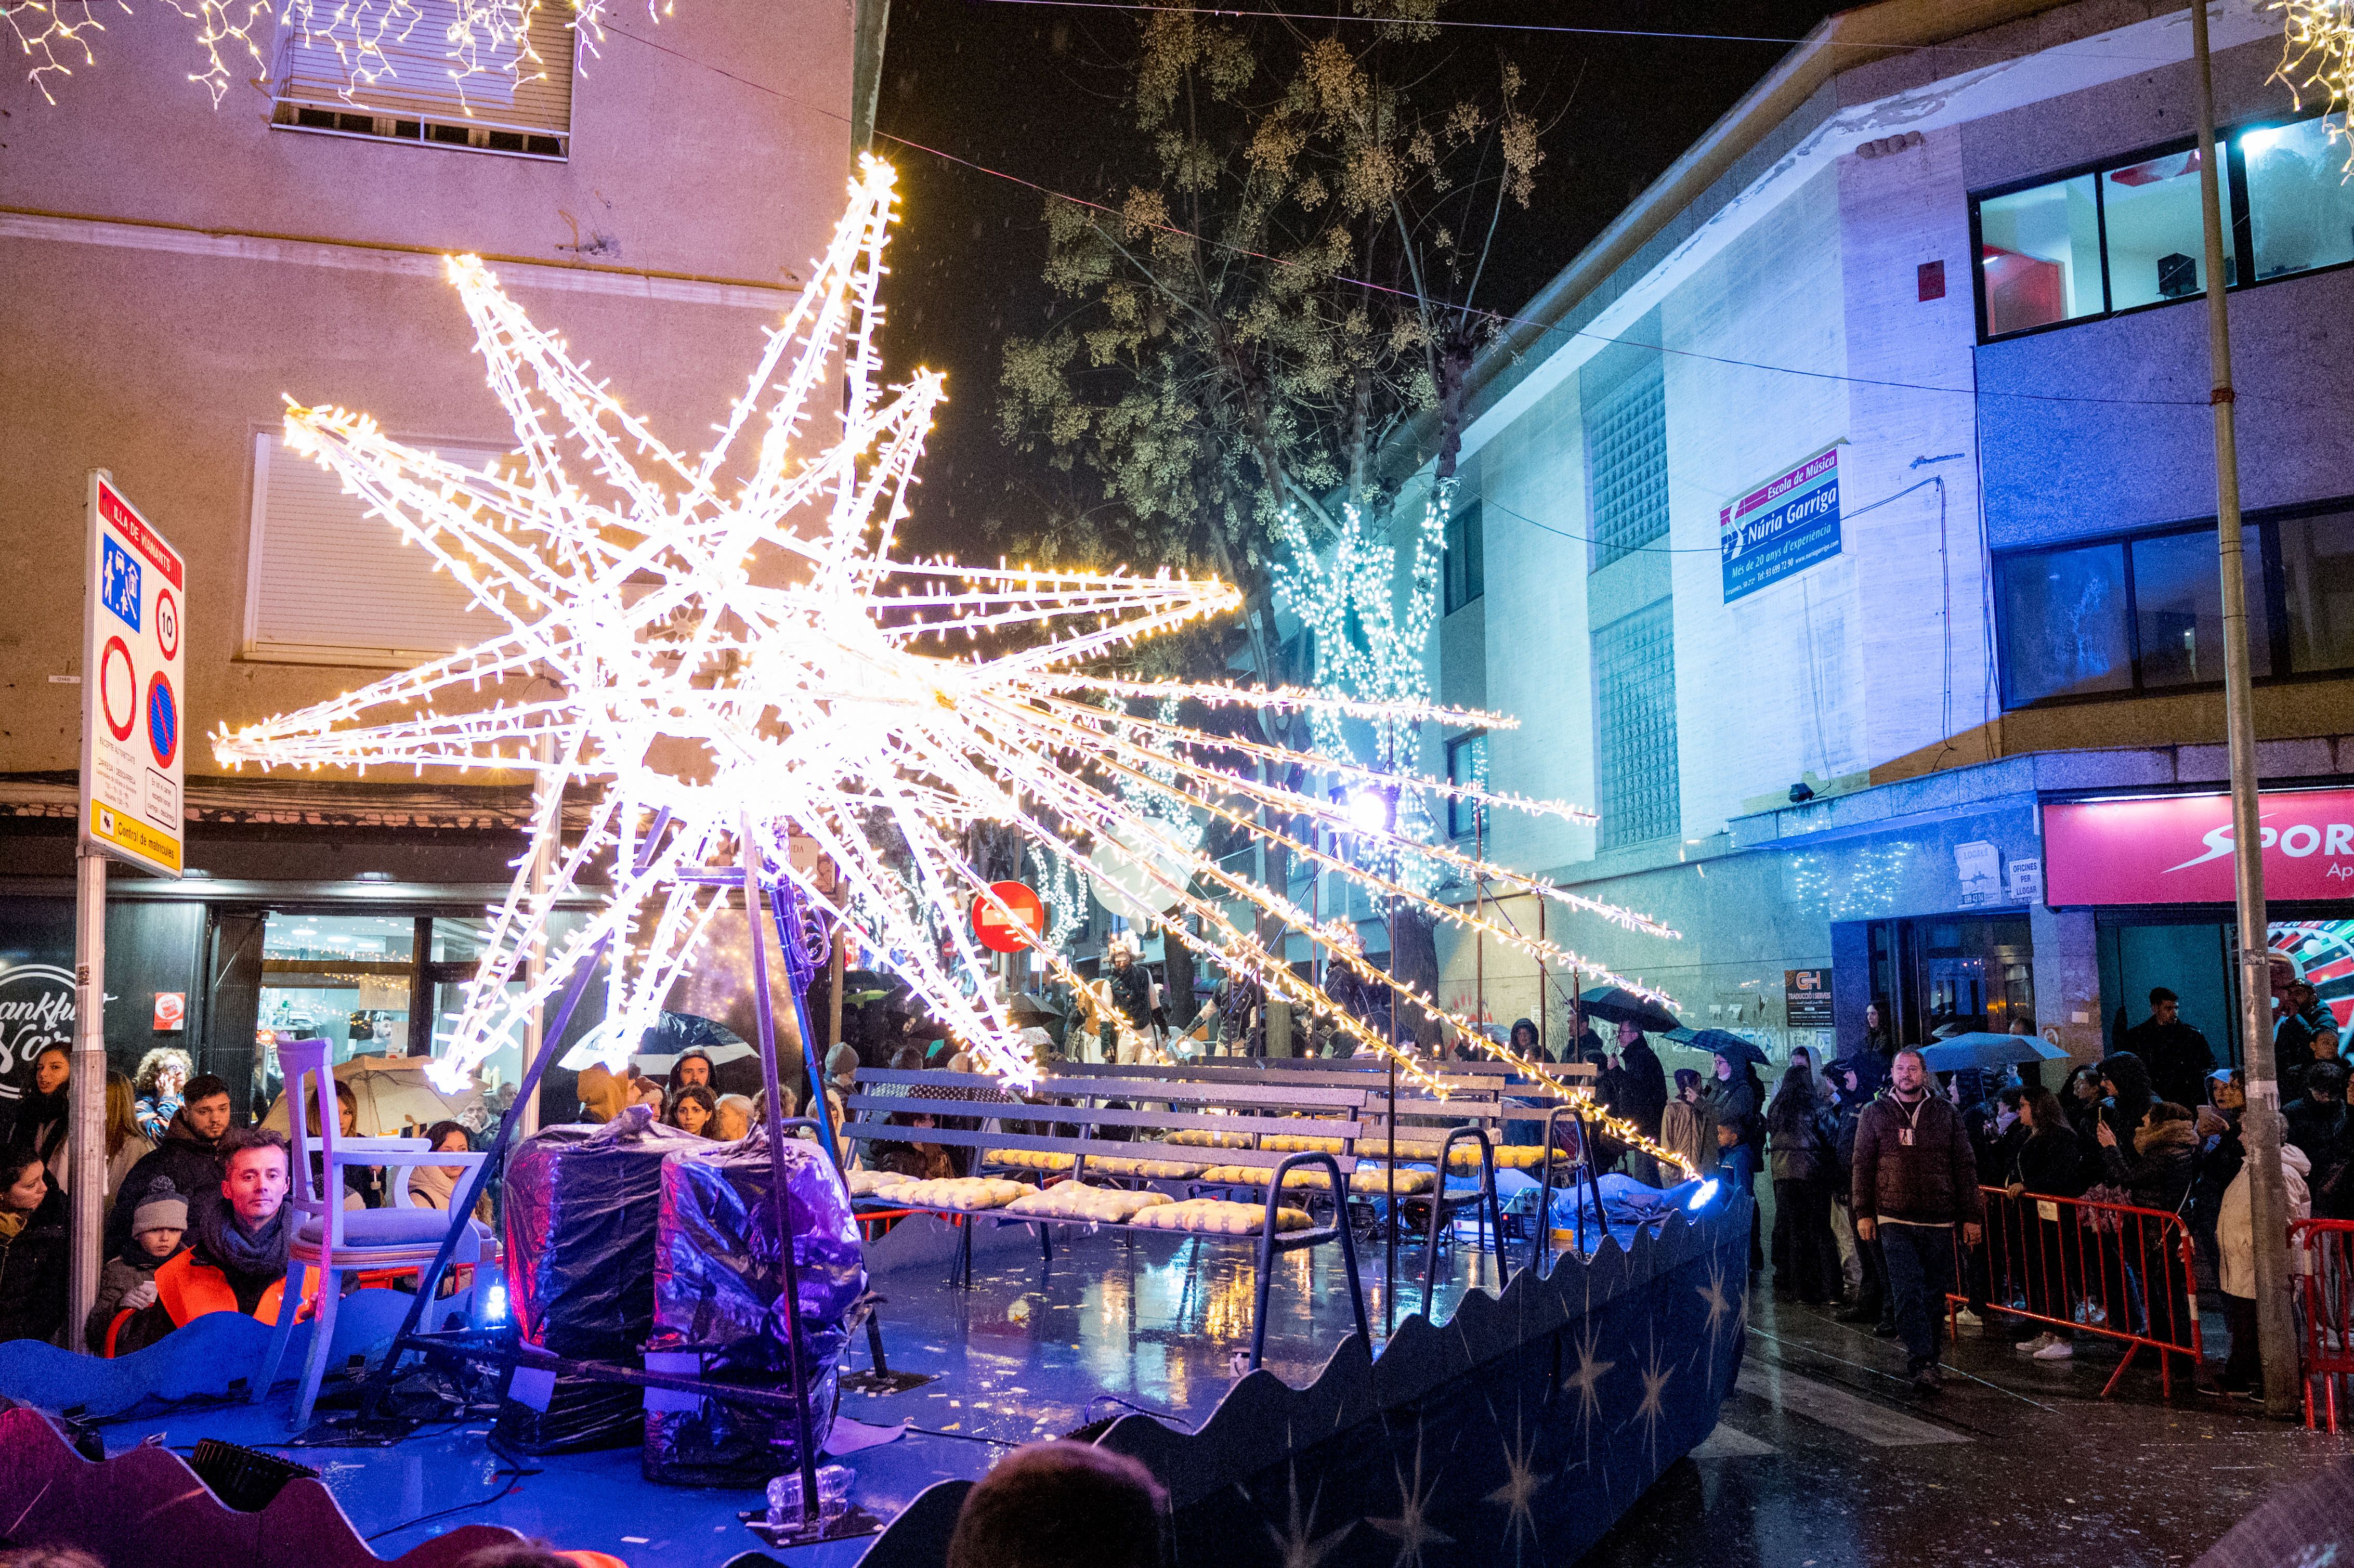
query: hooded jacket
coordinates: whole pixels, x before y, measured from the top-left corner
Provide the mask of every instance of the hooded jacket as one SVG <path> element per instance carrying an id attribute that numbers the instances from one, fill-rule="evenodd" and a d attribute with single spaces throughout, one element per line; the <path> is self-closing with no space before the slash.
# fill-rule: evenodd
<path id="1" fill-rule="evenodd" d="M 69 1213 L 64 1193 L 53 1185 L 13 1235 L 0 1235 L 0 1340 L 52 1340 L 68 1317 L 68 1276 L 70 1255 L 68 1242 Z"/>
<path id="2" fill-rule="evenodd" d="M 1663 1109 L 1659 1142 L 1682 1156 L 1697 1170 L 1705 1173 L 1715 1169 L 1721 1158 L 1716 1137 L 1716 1113 L 1706 1094 L 1702 1095 L 1697 1105 L 1688 1103 L 1680 1097 L 1670 1100 Z"/>
<path id="3" fill-rule="evenodd" d="M 217 1153 L 217 1140 L 201 1139 L 188 1122 L 185 1107 L 173 1119 L 155 1150 L 141 1159 L 122 1179 L 108 1217 L 103 1238 L 105 1255 L 117 1257 L 131 1244 L 133 1214 L 159 1177 L 168 1177 L 178 1192 L 193 1201 L 207 1192 L 217 1192 L 223 1176 Z"/>
<path id="4" fill-rule="evenodd" d="M 2256 1296 L 2251 1188 L 2245 1166 L 2222 1192 L 2218 1213 L 2218 1283 L 2223 1294 L 2249 1300 Z M 2306 1152 L 2293 1145 L 2283 1144 L 2280 1152 L 2290 1221 L 2308 1217 L 2312 1209 L 2306 1179 L 2311 1170 Z"/>
<path id="5" fill-rule="evenodd" d="M 1858 1124 L 1850 1180 L 1851 1212 L 1857 1220 L 1872 1219 L 1928 1225 L 1982 1221 L 1984 1211 L 1974 1153 L 1958 1111 L 1942 1097 L 1929 1091 L 1912 1103 L 1899 1100 L 1892 1088 L 1877 1097 L 1863 1111 Z"/>
<path id="6" fill-rule="evenodd" d="M 2100 1115 L 2107 1122 L 2121 1149 L 2130 1149 L 2134 1134 L 2156 1100 L 2147 1065 L 2133 1053 L 2121 1051 L 2104 1059 L 2097 1067 L 2102 1076 L 2115 1086 L 2116 1095 L 2102 1102 Z"/>
<path id="7" fill-rule="evenodd" d="M 2110 1181 L 2126 1189 L 2135 1206 L 2169 1213 L 2179 1212 L 2187 1202 L 2195 1171 L 2199 1139 L 2192 1122 L 2170 1120 L 2135 1129 L 2132 1142 L 2133 1157 L 2128 1160 L 2125 1147 L 2104 1147 L 2104 1166 Z"/>

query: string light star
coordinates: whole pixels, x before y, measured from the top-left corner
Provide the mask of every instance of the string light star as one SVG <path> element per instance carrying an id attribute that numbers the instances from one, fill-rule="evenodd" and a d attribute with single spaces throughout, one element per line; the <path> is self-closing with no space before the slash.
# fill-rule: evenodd
<path id="1" fill-rule="evenodd" d="M 1037 1077 L 966 923 L 938 916 L 979 904 L 1016 919 L 966 853 L 972 829 L 991 825 L 1150 898 L 1167 935 L 1380 1054 L 1392 1047 L 1292 971 L 1257 930 L 1313 924 L 1288 898 L 1207 857 L 1196 824 L 1209 818 L 1533 957 L 1635 982 L 1291 838 L 1291 822 L 1347 823 L 1345 808 L 1323 795 L 1266 782 L 1332 763 L 1180 723 L 1177 705 L 1277 706 L 1394 723 L 1510 723 L 1423 704 L 1351 701 L 1308 690 L 1107 678 L 1091 669 L 1127 646 L 1240 602 L 1217 581 L 895 560 L 891 552 L 942 380 L 928 370 L 885 388 L 875 344 L 894 175 L 868 157 L 828 249 L 700 459 L 673 450 L 509 299 L 477 259 L 453 259 L 449 271 L 519 446 L 479 472 L 390 440 L 365 414 L 294 406 L 286 435 L 463 586 L 503 629 L 489 641 L 319 705 L 215 736 L 224 764 L 528 772 L 592 801 L 577 839 L 559 834 L 560 789 L 544 789 L 533 836 L 554 846 L 555 871 L 538 890 L 521 862 L 436 1076 L 453 1085 L 503 1044 L 597 951 L 612 948 L 604 1029 L 588 1053 L 618 1066 L 657 1014 L 750 860 L 885 954 L 986 1070 L 1018 1086 Z M 1507 887 L 1659 936 L 1658 923 L 1528 876 L 1372 829 L 1400 855 L 1435 856 Z M 1590 1092 L 1484 1038 L 1409 983 L 1395 989 L 1565 1097 L 1590 1103 Z M 553 911 L 591 896 L 599 906 L 526 986 L 525 955 L 549 938 Z M 825 888 L 791 868 L 788 841 L 809 839 L 839 873 Z M 1349 930 L 1329 929 L 1335 960 L 1383 985 Z M 1489 801 L 1480 789 L 1386 774 L 1403 789 Z M 1057 944 L 1036 949 L 1050 977 L 1075 989 L 1085 983 Z M 1443 1095 L 1424 1062 L 1399 1051 L 1402 1074 Z M 835 405 L 840 430 L 821 442 L 811 410 Z M 1606 1115 L 1611 1136 L 1674 1157 Z M 1493 797 L 1521 810 L 1570 809 Z"/>

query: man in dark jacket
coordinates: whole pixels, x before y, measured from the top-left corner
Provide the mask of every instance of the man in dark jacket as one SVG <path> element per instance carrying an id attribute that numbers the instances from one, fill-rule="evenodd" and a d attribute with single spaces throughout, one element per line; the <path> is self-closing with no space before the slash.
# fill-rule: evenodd
<path id="1" fill-rule="evenodd" d="M 2305 1151 L 2311 1165 L 2307 1179 L 2315 1218 L 2354 1219 L 2354 1119 L 2347 1102 L 2348 1072 L 2341 1063 L 2326 1060 L 2314 1063 L 2306 1075 L 2304 1097 L 2285 1107 L 2285 1141 Z"/>
<path id="2" fill-rule="evenodd" d="M 2158 1098 L 2193 1107 L 2204 1102 L 2206 1096 L 2205 1076 L 2216 1067 L 2211 1047 L 2201 1032 L 2179 1019 L 2177 993 L 2160 986 L 2149 991 L 2150 1017 L 2126 1032 L 2119 1047 L 2137 1056 L 2147 1069 L 2151 1088 Z"/>
<path id="3" fill-rule="evenodd" d="M 1954 1283 L 1954 1224 L 1961 1223 L 1964 1242 L 1975 1247 L 1981 1240 L 1984 1210 L 1973 1150 L 1959 1115 L 1950 1103 L 1929 1089 L 1921 1053 L 1907 1047 L 1893 1058 L 1890 1086 L 1861 1113 L 1856 1131 L 1850 1194 L 1860 1240 L 1879 1242 L 1914 1389 L 1927 1394 L 1942 1390 L 1938 1361 L 1946 1298 Z"/>
<path id="4" fill-rule="evenodd" d="M 184 1196 L 215 1190 L 222 1180 L 218 1149 L 231 1124 L 230 1093 L 225 1080 L 206 1073 L 192 1078 L 186 1086 L 183 1106 L 173 1118 L 156 1149 L 138 1160 L 124 1176 L 107 1220 L 104 1238 L 105 1256 L 119 1255 L 131 1242 L 133 1215 L 158 1178 L 169 1178 L 174 1190 Z"/>
<path id="5" fill-rule="evenodd" d="M 1661 1119 L 1669 1096 L 1664 1068 L 1640 1027 L 1622 1022 L 1617 1032 L 1622 1076 L 1619 1113 L 1648 1138 L 1658 1141 Z"/>

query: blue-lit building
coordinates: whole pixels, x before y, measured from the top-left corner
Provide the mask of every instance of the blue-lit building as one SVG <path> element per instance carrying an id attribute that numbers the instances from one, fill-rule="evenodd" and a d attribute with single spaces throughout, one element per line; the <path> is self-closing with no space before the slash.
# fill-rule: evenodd
<path id="1" fill-rule="evenodd" d="M 1519 716 L 1517 729 L 1434 736 L 1429 764 L 1520 793 L 1592 804 L 1599 827 L 1502 815 L 1485 827 L 1490 857 L 1666 919 L 1686 935 L 1670 944 L 1551 916 L 1550 936 L 1672 991 L 1690 1023 L 1757 1031 L 1772 1044 L 1853 1042 L 1875 997 L 1906 1039 L 1958 1018 L 2032 1020 L 2081 1057 L 2162 982 L 2221 1049 L 2231 1026 L 2230 909 L 2201 857 L 2206 806 L 2139 803 L 2046 842 L 2052 808 L 2081 800 L 2220 792 L 2226 776 L 2207 329 L 2189 13 L 2122 4 L 1915 5 L 1894 0 L 1829 19 L 1533 301 L 1477 367 L 1437 663 L 1445 700 Z M 2274 857 L 2285 943 L 2331 981 L 2354 836 L 2327 827 L 2336 797 L 2286 793 L 2354 784 L 2354 186 L 2342 179 L 2349 149 L 2278 82 L 2279 18 L 2234 0 L 2212 13 L 2262 763 L 2273 813 L 2318 815 Z M 1448 998 L 1561 1030 L 1565 990 L 1490 942 L 1441 943 Z M 1525 930 L 1537 916 L 1522 898 L 1500 905 Z"/>

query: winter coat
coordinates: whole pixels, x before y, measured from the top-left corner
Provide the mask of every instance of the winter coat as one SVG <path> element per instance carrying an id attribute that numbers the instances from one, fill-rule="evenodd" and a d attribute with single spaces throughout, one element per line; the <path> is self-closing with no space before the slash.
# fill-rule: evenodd
<path id="1" fill-rule="evenodd" d="M 2223 1294 L 2246 1299 L 2255 1298 L 2251 1184 L 2244 1166 L 2223 1192 L 2218 1213 L 2219 1286 Z M 2303 1150 L 2285 1143 L 2280 1151 L 2290 1221 L 2310 1216 L 2311 1203 L 2306 1180 L 2311 1165 Z"/>
<path id="2" fill-rule="evenodd" d="M 0 1235 L 0 1340 L 54 1340 L 68 1317 L 69 1248 L 68 1244 L 69 1211 L 63 1192 L 52 1186 L 14 1235 Z"/>
<path id="3" fill-rule="evenodd" d="M 2018 1145 L 2006 1175 L 2006 1184 L 2016 1181 L 2030 1193 L 2052 1197 L 2073 1198 L 2081 1196 L 2085 1187 L 2078 1142 L 2072 1129 L 2041 1130 Z"/>
<path id="4" fill-rule="evenodd" d="M 2179 1213 L 2187 1202 L 2194 1172 L 2199 1140 L 2192 1124 L 2188 1122 L 2164 1122 L 2137 1129 L 2132 1143 L 2134 1157 L 2128 1160 L 2123 1148 L 2104 1148 L 2104 1165 L 2111 1183 L 2126 1189 L 2133 1205 L 2168 1213 Z"/>
<path id="5" fill-rule="evenodd" d="M 2213 1224 L 2222 1195 L 2244 1164 L 2245 1152 L 2238 1113 L 2218 1113 L 2225 1115 L 2231 1125 L 2224 1132 L 2201 1137 L 2198 1149 L 2190 1212 L 2207 1224 Z"/>
<path id="6" fill-rule="evenodd" d="M 129 1174 L 144 1157 L 153 1152 L 156 1145 L 144 1136 L 125 1135 L 120 1149 L 108 1158 L 104 1192 L 105 1200 L 111 1202 Z"/>
<path id="7" fill-rule="evenodd" d="M 2354 1118 L 2343 1102 L 2302 1099 L 2285 1107 L 2286 1130 L 2284 1143 L 2299 1149 L 2307 1155 L 2311 1167 L 2308 1182 L 2312 1192 L 2315 1213 L 2326 1218 L 2354 1218 Z"/>
<path id="8" fill-rule="evenodd" d="M 108 1217 L 102 1243 L 106 1256 L 120 1255 L 132 1242 L 132 1226 L 134 1213 L 158 1177 L 168 1177 L 180 1196 L 192 1201 L 207 1192 L 217 1192 L 223 1175 L 215 1142 L 200 1139 L 189 1125 L 184 1109 L 172 1122 L 161 1145 L 133 1166 L 121 1183 Z"/>
<path id="9" fill-rule="evenodd" d="M 1858 1125 L 1870 1099 L 1860 1092 L 1852 1097 L 1842 1092 L 1840 1099 L 1830 1110 L 1830 1139 L 1832 1155 L 1837 1168 L 1834 1173 L 1835 1196 L 1842 1202 L 1848 1200 L 1849 1176 L 1852 1167 Z"/>
<path id="10" fill-rule="evenodd" d="M 1925 1224 L 1982 1221 L 1984 1209 L 1973 1152 L 1959 1113 L 1946 1100 L 1933 1092 L 1910 1104 L 1898 1099 L 1892 1089 L 1874 1099 L 1859 1118 L 1850 1178 L 1850 1203 L 1855 1219 L 1884 1219 Z M 1909 1143 L 1901 1136 L 1909 1129 L 1913 1136 Z"/>
<path id="11" fill-rule="evenodd" d="M 2119 1048 L 2138 1057 L 2147 1071 L 2151 1088 L 2158 1097 L 2195 1108 L 2205 1097 L 2205 1079 L 2216 1065 L 2211 1047 L 2201 1032 L 2180 1021 L 2163 1026 L 2151 1018 L 2125 1032 Z"/>
<path id="12" fill-rule="evenodd" d="M 1811 1181 L 1828 1179 L 1830 1173 L 1822 1143 L 1817 1114 L 1820 1107 L 1807 1086 L 1777 1092 L 1766 1115 L 1768 1140 L 1768 1174 L 1773 1181 Z"/>
<path id="13" fill-rule="evenodd" d="M 139 1309 L 123 1306 L 122 1298 L 139 1286 L 152 1281 L 164 1260 L 154 1257 L 135 1243 L 126 1252 L 108 1260 L 102 1271 L 98 1294 L 85 1325 L 85 1342 L 92 1354 L 110 1357 L 122 1355 L 143 1347 L 143 1342 L 130 1342 L 134 1337 L 123 1332 Z"/>
<path id="14" fill-rule="evenodd" d="M 1657 1139 L 1660 1133 L 1662 1116 L 1670 1097 L 1664 1067 L 1646 1038 L 1626 1046 L 1621 1058 L 1623 1076 L 1618 1113 L 1647 1136 Z"/>
<path id="15" fill-rule="evenodd" d="M 2120 1051 L 2104 1059 L 2098 1065 L 2102 1075 L 2115 1085 L 2116 1096 L 2101 1102 L 2100 1117 L 2109 1125 L 2120 1148 L 2130 1148 L 2134 1135 L 2156 1100 L 2146 1065 L 2132 1053 Z"/>
<path id="16" fill-rule="evenodd" d="M 1683 1157 L 1697 1170 L 1704 1172 L 1713 1170 L 1721 1160 L 1716 1139 L 1716 1114 L 1708 1098 L 1704 1095 L 1698 1105 L 1688 1104 L 1680 1097 L 1670 1100 L 1663 1109 L 1659 1142 Z"/>
<path id="17" fill-rule="evenodd" d="M 1766 1141 L 1760 1094 L 1747 1075 L 1739 1074 L 1729 1079 L 1712 1081 L 1706 1097 L 1720 1127 L 1732 1128 L 1737 1141 L 1756 1150 Z"/>

